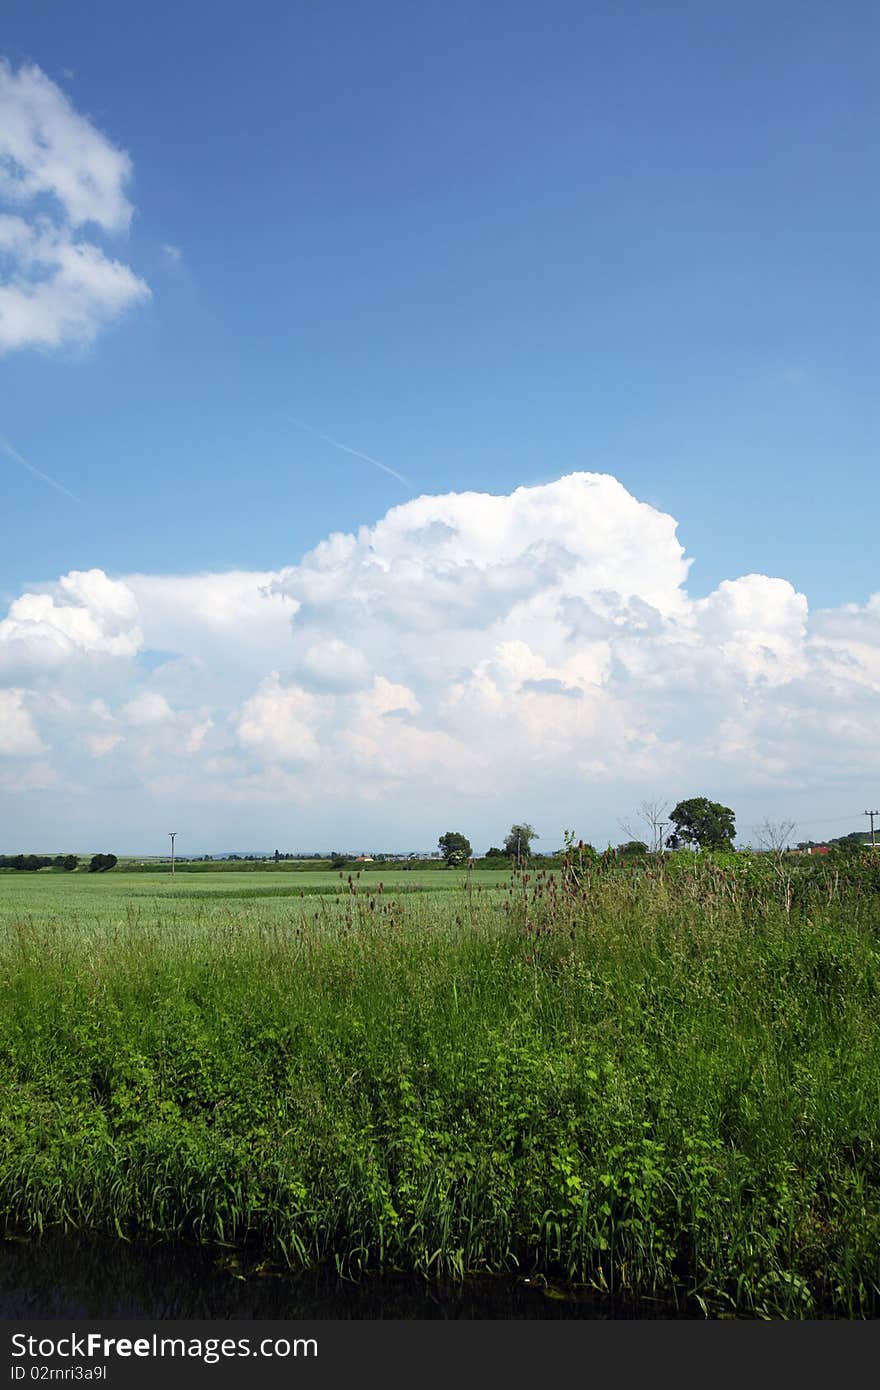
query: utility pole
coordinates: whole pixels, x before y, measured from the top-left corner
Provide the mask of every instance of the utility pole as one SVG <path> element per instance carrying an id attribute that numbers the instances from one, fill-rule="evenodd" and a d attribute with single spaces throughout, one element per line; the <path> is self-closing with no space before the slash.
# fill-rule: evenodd
<path id="1" fill-rule="evenodd" d="M 171 843 L 171 874 L 173 877 L 175 870 L 175 839 L 177 832 L 169 832 Z"/>
<path id="2" fill-rule="evenodd" d="M 658 845 L 659 851 L 662 855 L 664 849 L 663 842 L 663 831 L 670 822 L 657 822 L 657 828 L 659 835 L 659 843 Z"/>
<path id="3" fill-rule="evenodd" d="M 876 848 L 874 824 L 874 817 L 880 817 L 880 811 L 876 810 L 866 810 L 862 813 L 870 819 L 871 847 Z"/>

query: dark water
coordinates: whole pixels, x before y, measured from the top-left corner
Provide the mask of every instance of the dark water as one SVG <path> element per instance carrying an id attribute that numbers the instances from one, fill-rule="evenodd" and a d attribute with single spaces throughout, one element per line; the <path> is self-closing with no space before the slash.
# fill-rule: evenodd
<path id="1" fill-rule="evenodd" d="M 331 1270 L 294 1274 L 232 1253 L 181 1244 L 154 1244 L 52 1237 L 39 1241 L 8 1240 L 0 1242 L 0 1319 L 91 1319 L 106 1318 L 179 1319 L 585 1319 L 668 1318 L 682 1315 L 662 1304 L 619 1305 L 598 1297 L 513 1277 L 480 1277 L 461 1282 L 430 1282 L 410 1276 L 366 1276 L 356 1281 L 342 1280 Z"/>

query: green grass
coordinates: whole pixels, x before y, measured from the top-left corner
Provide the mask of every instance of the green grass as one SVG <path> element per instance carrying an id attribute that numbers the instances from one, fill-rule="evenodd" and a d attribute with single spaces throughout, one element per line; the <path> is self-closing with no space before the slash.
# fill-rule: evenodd
<path id="1" fill-rule="evenodd" d="M 349 877 L 358 892 L 377 895 L 381 883 L 382 893 L 461 893 L 466 882 L 466 871 L 394 870 L 358 874 L 351 868 L 340 873 L 329 869 L 293 874 L 279 882 L 279 872 L 201 873 L 196 875 L 117 872 L 102 874 L 7 873 L 0 876 L 0 923 L 22 921 L 65 923 L 77 930 L 132 921 L 187 925 L 195 921 L 225 920 L 234 901 L 245 905 L 258 899 L 277 904 L 277 914 L 285 919 L 302 898 L 313 896 L 347 896 L 350 891 Z M 472 878 L 473 890 L 501 892 L 509 882 L 509 870 L 483 871 Z M 272 921 L 273 907 L 266 905 L 259 920 Z"/>
<path id="2" fill-rule="evenodd" d="M 870 879 L 844 890 L 829 879 L 789 881 L 710 867 L 679 872 L 673 864 L 662 872 L 591 872 L 567 895 L 557 877 L 489 884 L 407 893 L 366 880 L 355 891 L 251 898 L 254 875 L 233 895 L 206 875 L 182 885 L 135 877 L 41 877 L 0 885 L 0 1216 L 12 1231 L 64 1228 L 251 1244 L 297 1265 L 327 1259 L 348 1270 L 384 1267 L 449 1274 L 518 1268 L 639 1296 L 691 1302 L 709 1312 L 862 1316 L 877 1312 L 880 1266 L 880 898 Z"/>

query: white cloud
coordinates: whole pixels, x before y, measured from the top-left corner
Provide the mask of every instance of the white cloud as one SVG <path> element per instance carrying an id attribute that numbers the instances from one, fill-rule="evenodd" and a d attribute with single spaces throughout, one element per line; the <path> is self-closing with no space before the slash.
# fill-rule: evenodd
<path id="1" fill-rule="evenodd" d="M 147 285 L 129 267 L 107 257 L 98 247 L 84 240 L 74 240 L 67 229 L 50 226 L 42 220 L 30 226 L 21 218 L 0 215 L 0 256 L 14 267 L 8 281 L 0 286 L 0 352 L 31 346 L 53 348 L 69 341 L 91 342 L 99 329 L 120 315 L 124 310 L 150 297 Z"/>
<path id="2" fill-rule="evenodd" d="M 137 727 L 167 723 L 173 719 L 173 712 L 163 694 L 151 691 L 146 691 L 125 704 L 122 712 L 128 723 Z"/>
<path id="3" fill-rule="evenodd" d="M 56 794 L 60 789 L 70 790 L 56 770 L 46 762 L 34 762 L 4 763 L 0 762 L 0 787 L 9 795 L 36 793 Z M 8 825 L 7 836 L 14 827 Z M 19 844 L 28 842 L 19 838 Z"/>
<path id="4" fill-rule="evenodd" d="M 342 772 L 349 771 L 354 796 L 359 782 L 366 776 L 372 789 L 391 793 L 395 785 L 422 777 L 435 786 L 461 776 L 470 764 L 471 769 L 484 763 L 482 755 L 471 752 L 467 746 L 447 730 L 434 726 L 420 726 L 417 719 L 423 709 L 414 692 L 406 686 L 377 675 L 369 689 L 358 695 L 343 720 L 339 737 L 343 763 Z"/>
<path id="5" fill-rule="evenodd" d="M 865 777 L 880 775 L 875 713 L 880 681 L 880 599 L 810 615 L 806 598 L 782 578 L 746 574 L 697 599 L 686 592 L 688 565 L 672 519 L 632 498 L 613 478 L 576 474 L 500 497 L 464 493 L 414 499 L 354 535 L 331 535 L 294 566 L 275 572 L 109 578 L 99 571 L 79 572 L 15 601 L 0 628 L 0 678 L 15 689 L 16 744 L 38 758 L 44 739 L 61 774 L 94 780 L 107 804 L 139 785 L 144 806 L 190 805 L 202 826 L 241 826 L 245 807 L 254 807 L 269 838 L 282 807 L 299 808 L 297 844 L 342 840 L 345 826 L 375 829 L 377 839 L 429 844 L 446 825 L 471 816 L 494 839 L 516 817 L 547 822 L 544 833 L 555 841 L 566 824 L 588 834 L 614 833 L 616 815 L 662 787 L 671 797 L 707 793 L 741 808 L 741 825 L 762 820 L 767 796 L 798 797 L 816 813 L 830 797 L 861 803 Z"/>
<path id="6" fill-rule="evenodd" d="M 0 677 L 32 676 L 65 668 L 73 658 L 102 657 L 131 658 L 143 645 L 135 596 L 127 583 L 110 579 L 100 570 L 71 572 L 45 593 L 25 593 L 11 604 L 7 617 L 0 622 Z"/>
<path id="7" fill-rule="evenodd" d="M 682 603 L 681 590 L 689 565 L 676 538 L 673 519 L 634 499 L 612 476 L 579 472 L 542 487 L 517 489 L 510 497 L 473 493 L 420 497 L 392 509 L 372 528 L 362 528 L 357 536 L 334 534 L 304 557 L 299 565 L 283 571 L 275 590 L 297 600 L 309 617 L 337 617 L 359 625 L 374 618 L 407 632 L 428 632 L 438 620 L 445 628 L 486 629 L 499 617 L 515 615 L 533 600 L 553 601 L 557 592 L 577 596 L 609 589 L 624 596 L 634 595 L 674 612 Z"/>
<path id="8" fill-rule="evenodd" d="M 237 734 L 240 744 L 261 759 L 295 765 L 316 763 L 321 755 L 313 726 L 317 717 L 318 707 L 316 699 L 301 688 L 282 686 L 278 673 L 273 671 L 261 682 L 257 691 L 243 705 L 237 724 Z"/>
<path id="9" fill-rule="evenodd" d="M 363 652 L 346 642 L 334 637 L 327 637 L 325 640 L 309 645 L 302 655 L 299 671 L 300 679 L 318 691 L 337 692 L 360 689 L 368 683 L 370 678 L 369 662 Z"/>
<path id="10" fill-rule="evenodd" d="M 36 65 L 25 65 L 16 72 L 0 59 L 0 201 L 10 210 L 0 214 L 0 263 L 4 273 L 0 289 L 0 352 L 26 347 L 53 348 L 67 342 L 90 342 L 100 328 L 150 296 L 149 286 L 127 266 L 111 258 L 94 242 L 94 233 L 119 234 L 127 232 L 133 210 L 125 191 L 131 174 L 131 159 L 73 107 L 66 95 Z M 92 227 L 88 240 L 78 229 Z"/>
<path id="11" fill-rule="evenodd" d="M 29 757 L 44 753 L 45 749 L 34 724 L 32 716 L 26 707 L 24 691 L 15 689 L 0 690 L 0 756 Z"/>
<path id="12" fill-rule="evenodd" d="M 219 653 L 229 656 L 230 644 L 243 648 L 242 655 L 247 665 L 265 660 L 264 670 L 271 668 L 270 654 L 289 641 L 291 623 L 299 605 L 284 594 L 269 591 L 277 576 L 273 571 L 257 572 L 230 571 L 222 573 L 188 575 L 130 575 L 124 580 L 136 599 L 145 648 L 162 650 L 189 659 L 216 663 Z"/>
<path id="13" fill-rule="evenodd" d="M 198 753 L 202 748 L 209 733 L 214 726 L 212 720 L 208 717 L 196 719 L 192 724 L 184 744 L 185 752 L 190 755 Z"/>
<path id="14" fill-rule="evenodd" d="M 113 751 L 123 740 L 123 735 L 114 733 L 107 734 L 91 734 L 86 736 L 86 745 L 94 757 L 103 757 Z"/>
<path id="15" fill-rule="evenodd" d="M 130 157 L 115 147 L 89 120 L 76 112 L 65 94 L 35 65 L 24 65 L 16 74 L 7 62 L 0 60 L 0 192 L 11 201 L 27 204 L 40 194 L 49 194 L 61 204 L 72 226 L 92 221 L 110 232 L 127 230 L 133 210 L 123 191 L 132 171 Z"/>

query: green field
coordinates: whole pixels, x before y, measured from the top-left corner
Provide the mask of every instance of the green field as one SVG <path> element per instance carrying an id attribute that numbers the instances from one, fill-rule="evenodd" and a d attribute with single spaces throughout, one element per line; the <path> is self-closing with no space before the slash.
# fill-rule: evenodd
<path id="1" fill-rule="evenodd" d="M 514 1269 L 722 1313 L 874 1315 L 880 1275 L 880 901 L 873 862 L 840 875 L 686 859 L 658 867 L 589 866 L 568 892 L 559 876 L 483 874 L 402 872 L 353 880 L 322 872 L 279 885 L 277 875 L 6 874 L 0 880 L 0 1213 L 8 1231 L 35 1233 L 50 1227 L 246 1245 L 295 1266 L 325 1260 L 347 1270 L 394 1268 L 425 1274 Z"/>
<path id="2" fill-rule="evenodd" d="M 303 899 L 315 897 L 348 901 L 352 887 L 358 895 L 383 896 L 468 894 L 466 870 L 375 870 L 368 872 L 321 870 L 284 875 L 274 870 L 246 870 L 236 873 L 229 870 L 196 873 L 114 872 L 108 874 L 0 873 L 0 923 L 24 921 L 78 929 L 141 922 L 146 926 L 222 922 L 259 902 L 261 923 L 286 919 L 292 911 L 298 913 Z M 510 882 L 510 869 L 482 871 L 471 879 L 471 898 L 479 893 L 499 895 Z"/>

